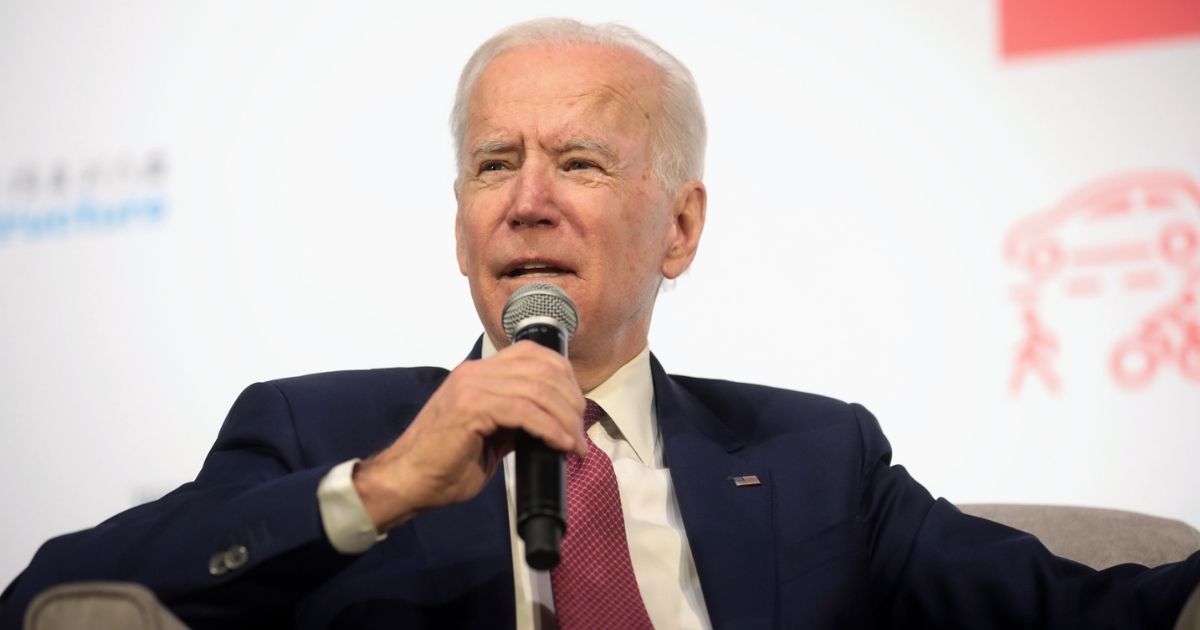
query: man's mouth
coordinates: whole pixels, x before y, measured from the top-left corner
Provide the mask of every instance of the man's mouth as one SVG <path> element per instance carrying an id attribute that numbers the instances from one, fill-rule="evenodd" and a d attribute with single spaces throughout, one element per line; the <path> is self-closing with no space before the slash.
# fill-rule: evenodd
<path id="1" fill-rule="evenodd" d="M 516 265 L 509 269 L 504 273 L 505 277 L 514 278 L 539 278 L 554 277 L 570 273 L 569 270 L 547 263 L 535 263 L 524 263 Z"/>

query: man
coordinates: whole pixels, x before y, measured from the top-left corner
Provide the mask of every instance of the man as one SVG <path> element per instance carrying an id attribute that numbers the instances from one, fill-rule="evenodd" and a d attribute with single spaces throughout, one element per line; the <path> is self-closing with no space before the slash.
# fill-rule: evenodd
<path id="1" fill-rule="evenodd" d="M 455 185 L 457 254 L 486 333 L 468 360 L 452 371 L 424 368 L 321 374 L 251 386 L 239 397 L 196 481 L 95 528 L 50 541 L 4 595 L 3 623 L 13 623 L 33 594 L 58 581 L 105 578 L 143 582 L 193 627 L 552 627 L 557 619 L 563 627 L 1064 627 L 1169 625 L 1200 576 L 1200 553 L 1179 565 L 1151 570 L 1125 565 L 1101 573 L 1051 555 L 1029 535 L 962 514 L 944 500 L 935 501 L 899 467 L 890 467 L 890 446 L 866 409 L 815 396 L 728 382 L 667 376 L 646 346 L 658 285 L 685 272 L 695 255 L 705 220 L 706 192 L 700 180 L 705 126 L 691 77 L 670 55 L 628 29 L 552 20 L 517 25 L 483 45 L 463 70 L 453 124 L 460 169 Z M 560 568 L 549 574 L 527 570 L 513 531 L 512 442 L 518 428 L 571 455 L 571 517 Z M 533 281 L 551 282 L 572 296 L 581 313 L 569 360 L 529 342 L 510 344 L 499 322 L 502 306 L 517 288 Z"/>

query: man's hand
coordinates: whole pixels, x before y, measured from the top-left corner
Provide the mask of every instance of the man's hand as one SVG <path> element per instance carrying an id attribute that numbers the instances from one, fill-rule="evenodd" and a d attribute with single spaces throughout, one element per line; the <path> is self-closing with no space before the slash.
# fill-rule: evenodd
<path id="1" fill-rule="evenodd" d="M 558 353 L 526 340 L 508 347 L 485 360 L 465 362 L 452 371 L 401 436 L 386 449 L 361 463 L 354 472 L 354 484 L 377 531 L 383 532 L 428 509 L 468 500 L 480 492 L 504 456 L 513 450 L 515 429 L 522 429 L 556 449 L 586 454 L 581 422 L 585 401 L 569 361 Z"/>

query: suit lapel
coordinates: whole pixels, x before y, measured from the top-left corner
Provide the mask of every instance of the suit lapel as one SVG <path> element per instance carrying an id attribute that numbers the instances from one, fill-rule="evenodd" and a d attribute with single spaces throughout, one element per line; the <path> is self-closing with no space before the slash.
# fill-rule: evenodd
<path id="1" fill-rule="evenodd" d="M 678 500 L 692 554 L 696 564 L 708 613 L 714 627 L 768 628 L 774 625 L 776 582 L 771 497 L 772 491 L 769 467 L 744 449 L 744 442 L 692 395 L 668 377 L 656 359 L 651 357 L 658 422 L 663 440 L 666 461 Z M 756 475 L 760 485 L 735 485 L 733 477 Z"/>

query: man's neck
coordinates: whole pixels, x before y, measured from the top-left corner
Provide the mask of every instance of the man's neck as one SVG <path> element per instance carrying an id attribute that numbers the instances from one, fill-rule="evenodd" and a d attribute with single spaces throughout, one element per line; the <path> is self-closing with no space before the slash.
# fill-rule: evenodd
<path id="1" fill-rule="evenodd" d="M 604 361 L 591 361 L 588 354 L 571 352 L 569 358 L 582 392 L 586 395 L 605 382 L 623 366 L 639 355 L 648 346 L 644 339 L 640 346 L 632 351 L 619 354 L 610 351 Z M 502 348 L 492 340 L 490 336 L 485 331 L 483 343 L 482 357 L 487 358 Z"/>

